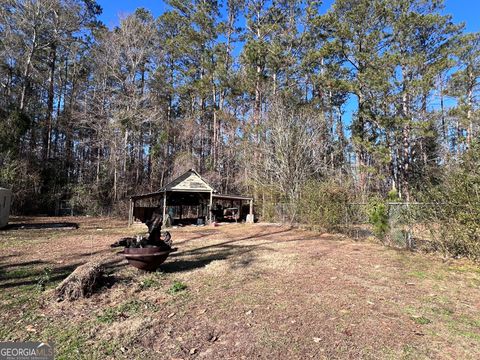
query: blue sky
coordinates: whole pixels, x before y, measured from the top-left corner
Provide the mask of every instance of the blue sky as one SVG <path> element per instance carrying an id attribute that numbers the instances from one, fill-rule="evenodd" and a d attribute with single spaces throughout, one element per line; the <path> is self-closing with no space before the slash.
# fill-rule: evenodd
<path id="1" fill-rule="evenodd" d="M 118 24 L 119 15 L 131 13 L 138 7 L 143 7 L 149 9 L 156 17 L 164 12 L 167 8 L 163 1 L 159 0 L 98 0 L 97 2 L 103 7 L 103 13 L 100 18 L 107 26 L 112 27 Z M 480 31 L 480 0 L 445 0 L 446 7 L 445 12 L 453 15 L 455 22 L 466 22 L 467 31 L 471 32 Z M 326 10 L 334 0 L 326 0 L 322 6 Z"/>
<path id="2" fill-rule="evenodd" d="M 151 11 L 154 16 L 159 16 L 169 8 L 162 0 L 96 0 L 102 6 L 103 12 L 100 18 L 110 29 L 119 24 L 119 18 L 135 11 L 136 8 L 141 7 L 145 8 Z M 454 23 L 464 22 L 466 27 L 466 32 L 476 32 L 480 31 L 480 0 L 445 0 L 445 8 L 444 13 L 453 15 Z M 349 132 L 348 127 L 357 108 L 357 101 L 352 95 L 343 107 L 344 113 L 343 118 L 347 128 L 347 136 Z M 322 7 L 323 13 L 327 10 L 335 0 L 324 0 Z"/>

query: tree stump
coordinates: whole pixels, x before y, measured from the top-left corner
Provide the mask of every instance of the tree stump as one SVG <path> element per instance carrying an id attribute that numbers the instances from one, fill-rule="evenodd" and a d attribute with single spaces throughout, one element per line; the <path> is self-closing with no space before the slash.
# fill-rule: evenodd
<path id="1" fill-rule="evenodd" d="M 97 261 L 92 261 L 78 267 L 66 278 L 59 284 L 55 290 L 56 297 L 58 301 L 66 300 L 73 301 L 82 298 L 89 297 L 102 282 L 104 273 L 104 268 L 102 264 Z"/>

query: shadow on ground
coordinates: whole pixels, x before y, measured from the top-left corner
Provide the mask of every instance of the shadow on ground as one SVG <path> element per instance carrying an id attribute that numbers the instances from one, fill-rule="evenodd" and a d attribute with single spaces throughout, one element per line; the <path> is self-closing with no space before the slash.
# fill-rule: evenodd
<path id="1" fill-rule="evenodd" d="M 48 229 L 69 230 L 78 229 L 79 227 L 78 223 L 70 222 L 50 222 L 48 223 L 15 223 L 9 224 L 5 227 L 1 229 L 1 231 L 12 230 L 21 230 L 42 229 Z"/>
<path id="2" fill-rule="evenodd" d="M 232 268 L 245 267 L 250 266 L 254 260 L 252 256 L 244 257 L 255 250 L 266 250 L 274 252 L 277 251 L 265 245 L 276 240 L 272 239 L 264 239 L 266 237 L 288 233 L 292 229 L 283 229 L 273 233 L 259 233 L 244 237 L 221 242 L 214 244 L 183 251 L 171 255 L 164 264 L 160 265 L 160 270 L 167 273 L 180 272 L 188 271 L 204 267 L 214 261 L 225 260 L 231 258 L 237 258 L 239 259 L 231 264 Z M 268 241 L 257 244 L 242 244 L 242 242 L 254 239 L 263 239 Z M 187 240 L 181 243 L 194 240 L 196 241 L 200 238 L 196 238 Z"/>

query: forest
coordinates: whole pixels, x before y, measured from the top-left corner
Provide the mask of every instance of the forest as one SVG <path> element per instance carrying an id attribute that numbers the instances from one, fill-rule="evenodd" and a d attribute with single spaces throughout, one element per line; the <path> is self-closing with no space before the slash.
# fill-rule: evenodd
<path id="1" fill-rule="evenodd" d="M 125 214 L 126 200 L 132 194 L 157 190 L 171 178 L 194 167 L 221 192 L 253 194 L 260 213 L 277 204 L 286 205 L 292 219 L 314 202 L 346 197 L 346 202 L 364 203 L 374 199 L 467 206 L 469 219 L 478 225 L 480 170 L 477 142 L 479 131 L 480 34 L 466 32 L 464 24 L 456 24 L 444 10 L 443 0 L 336 0 L 330 8 L 321 11 L 321 1 L 279 0 L 165 0 L 167 10 L 156 18 L 144 7 L 120 18 L 118 26 L 110 29 L 98 19 L 103 9 L 93 0 L 3 0 L 0 5 L 0 185 L 13 189 L 15 213 L 51 213 L 61 201 L 71 203 L 79 213 Z"/>

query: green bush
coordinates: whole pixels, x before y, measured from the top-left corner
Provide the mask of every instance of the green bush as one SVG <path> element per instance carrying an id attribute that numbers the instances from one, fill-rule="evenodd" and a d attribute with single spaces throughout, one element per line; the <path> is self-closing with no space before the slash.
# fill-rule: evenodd
<path id="1" fill-rule="evenodd" d="M 310 181 L 304 186 L 299 203 L 299 207 L 300 221 L 314 229 L 330 231 L 340 231 L 344 230 L 345 225 L 349 223 L 350 208 L 353 197 L 349 184 L 343 184 L 335 180 L 328 180 L 323 182 L 317 181 Z"/>
<path id="2" fill-rule="evenodd" d="M 387 201 L 390 202 L 400 202 L 402 201 L 399 195 L 397 190 L 396 189 L 392 189 L 388 192 L 387 197 Z"/>
<path id="3" fill-rule="evenodd" d="M 380 239 L 384 239 L 387 234 L 389 230 L 389 223 L 388 204 L 384 201 L 378 197 L 376 197 L 371 199 L 368 203 L 367 207 L 367 211 L 369 222 L 372 226 L 374 235 Z"/>

